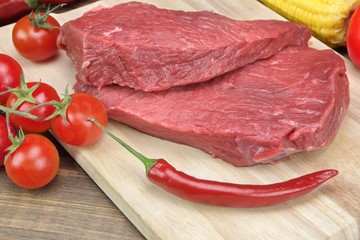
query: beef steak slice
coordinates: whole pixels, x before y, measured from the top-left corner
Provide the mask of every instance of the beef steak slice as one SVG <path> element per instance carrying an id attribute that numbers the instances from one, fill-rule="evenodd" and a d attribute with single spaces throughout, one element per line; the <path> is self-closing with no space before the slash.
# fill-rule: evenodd
<path id="1" fill-rule="evenodd" d="M 269 57 L 289 45 L 306 45 L 312 33 L 307 28 L 293 23 L 271 20 L 237 21 L 209 11 L 189 12 L 160 9 L 152 5 L 134 2 L 114 6 L 110 8 L 95 9 L 86 13 L 79 18 L 68 22 L 63 25 L 58 40 L 58 45 L 65 50 L 75 64 L 77 72 L 77 80 L 100 87 L 111 84 L 116 84 L 146 91 L 157 91 L 180 85 L 205 81 L 260 59 Z"/>
<path id="2" fill-rule="evenodd" d="M 149 93 L 115 85 L 106 86 L 100 89 L 77 81 L 75 87 L 76 92 L 86 92 L 94 95 L 103 101 L 108 111 L 110 118 L 117 120 L 143 132 L 162 138 L 196 147 L 237 166 L 243 166 L 280 161 L 284 159 L 291 154 L 302 151 L 312 151 L 326 147 L 334 138 L 346 113 L 349 103 L 349 88 L 343 60 L 331 50 L 317 50 L 306 47 L 289 47 L 270 58 L 256 62 L 206 82 L 174 88 L 165 91 Z"/>

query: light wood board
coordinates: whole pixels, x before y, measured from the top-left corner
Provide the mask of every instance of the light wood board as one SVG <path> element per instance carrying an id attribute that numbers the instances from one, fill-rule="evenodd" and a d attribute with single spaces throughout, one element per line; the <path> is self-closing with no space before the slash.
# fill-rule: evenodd
<path id="1" fill-rule="evenodd" d="M 314 192 L 301 198 L 271 207 L 255 209 L 241 209 L 206 206 L 185 201 L 172 196 L 147 181 L 142 164 L 105 135 L 96 145 L 81 148 L 63 145 L 88 174 L 140 231 L 149 239 L 211 239 L 215 240 L 226 239 L 291 239 L 295 240 L 310 239 L 339 239 L 356 240 L 360 239 L 359 221 L 360 217 L 360 194 L 359 190 L 360 168 L 360 72 L 345 58 L 351 91 L 351 104 L 346 118 L 334 142 L 326 149 L 317 152 L 296 154 L 291 160 L 274 165 L 263 165 L 251 167 L 236 168 L 218 159 L 214 159 L 200 150 L 151 137 L 121 124 L 111 121 L 108 128 L 138 150 L 149 157 L 166 159 L 177 168 L 192 175 L 202 178 L 241 183 L 263 184 L 282 181 L 325 168 L 335 168 L 339 170 L 339 175 Z M 75 70 L 71 61 L 63 51 L 54 59 L 41 63 L 34 63 L 24 59 L 16 53 L 11 41 L 12 25 L 0 28 L 0 52 L 11 55 L 23 65 L 26 81 L 41 81 L 49 83 L 55 87 L 59 93 L 63 93 L 66 85 L 72 86 L 75 81 Z M 146 1 L 163 8 L 189 10 L 212 10 L 235 19 L 282 19 L 257 1 L 245 0 L 229 0 L 225 1 L 207 0 L 178 0 L 174 1 L 162 0 Z M 62 23 L 80 16 L 85 11 L 100 4 L 94 3 L 88 6 L 55 16 Z M 323 49 L 327 47 L 312 37 L 309 45 L 314 48 Z M 125 1 L 106 0 L 101 2 L 105 5 L 111 5 Z"/>

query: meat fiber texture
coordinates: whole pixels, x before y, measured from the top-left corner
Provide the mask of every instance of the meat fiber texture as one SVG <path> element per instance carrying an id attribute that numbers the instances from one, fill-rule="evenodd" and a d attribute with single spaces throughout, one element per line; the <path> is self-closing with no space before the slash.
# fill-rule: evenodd
<path id="1" fill-rule="evenodd" d="M 269 57 L 289 45 L 306 45 L 312 33 L 307 28 L 290 22 L 271 20 L 237 21 L 213 12 L 206 11 L 190 12 L 161 9 L 149 4 L 131 2 L 114 6 L 110 8 L 105 7 L 93 9 L 77 19 L 68 22 L 63 25 L 58 40 L 58 46 L 66 51 L 74 63 L 77 71 L 76 80 L 99 87 L 111 84 L 115 84 L 145 91 L 160 91 L 176 86 L 205 81 L 260 59 Z"/>
<path id="2" fill-rule="evenodd" d="M 292 154 L 303 151 L 314 151 L 328 146 L 334 138 L 340 127 L 349 105 L 349 85 L 345 70 L 344 61 L 331 50 L 317 50 L 306 47 L 290 47 L 267 59 L 258 61 L 206 82 L 173 88 L 165 91 L 149 93 L 115 85 L 107 86 L 100 89 L 80 82 L 76 83 L 75 90 L 92 94 L 102 100 L 106 106 L 110 118 L 117 120 L 143 132 L 165 139 L 199 148 L 215 157 L 220 158 L 236 166 L 245 166 L 263 163 L 273 163 L 283 159 Z"/>

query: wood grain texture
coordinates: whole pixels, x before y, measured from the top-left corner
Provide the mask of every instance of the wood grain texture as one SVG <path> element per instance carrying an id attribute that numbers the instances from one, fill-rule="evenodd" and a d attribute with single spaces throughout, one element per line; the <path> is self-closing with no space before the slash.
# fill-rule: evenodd
<path id="1" fill-rule="evenodd" d="M 121 124 L 111 121 L 108 128 L 144 154 L 150 157 L 164 157 L 177 168 L 192 175 L 202 178 L 241 183 L 268 183 L 282 181 L 324 168 L 337 168 L 340 174 L 316 191 L 302 198 L 271 207 L 256 209 L 238 209 L 207 206 L 184 201 L 168 194 L 147 181 L 142 165 L 112 140 L 105 136 L 97 144 L 84 148 L 76 148 L 63 144 L 67 150 L 86 172 L 143 234 L 147 239 L 290 239 L 337 239 L 356 240 L 360 239 L 359 227 L 360 209 L 359 179 L 360 175 L 360 143 L 360 84 L 358 80 L 360 72 L 345 58 L 351 91 L 351 102 L 348 114 L 334 142 L 326 149 L 312 153 L 303 153 L 295 155 L 291 160 L 274 165 L 265 165 L 243 168 L 236 168 L 218 159 L 214 159 L 199 150 L 148 136 Z M 66 84 L 73 85 L 75 72 L 73 65 L 63 52 L 50 61 L 39 64 L 22 59 L 11 46 L 9 38 L 11 27 L 1 29 L 0 40 L 0 50 L 18 59 L 24 67 L 27 80 L 41 79 L 52 84 L 59 92 L 63 92 Z M 237 0 L 220 1 L 212 0 L 179 0 L 175 1 L 159 0 L 144 1 L 164 8 L 190 10 L 211 10 L 236 19 L 282 19 L 257 1 Z M 80 16 L 85 11 L 99 4 L 95 3 L 82 8 L 58 15 L 59 20 L 63 22 Z M 312 37 L 308 45 L 322 50 L 328 47 Z M 117 0 L 103 0 L 104 6 L 122 2 Z"/>
<path id="2" fill-rule="evenodd" d="M 22 189 L 14 185 L 7 177 L 4 168 L 0 168 L 0 181 L 1 185 L 0 196 L 0 206 L 1 210 L 0 219 L 0 239 L 111 239 L 140 240 L 145 238 L 137 230 L 111 201 L 97 186 L 74 160 L 48 132 L 44 135 L 48 137 L 55 143 L 59 150 L 61 159 L 59 172 L 55 179 L 47 186 L 43 188 L 35 190 L 30 190 Z"/>

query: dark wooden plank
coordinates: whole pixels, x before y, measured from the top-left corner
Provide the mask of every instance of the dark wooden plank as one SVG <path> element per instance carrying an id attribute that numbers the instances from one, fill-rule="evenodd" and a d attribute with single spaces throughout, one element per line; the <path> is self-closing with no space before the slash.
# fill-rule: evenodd
<path id="1" fill-rule="evenodd" d="M 1 211 L 0 218 L 0 239 L 48 239 L 129 239 L 133 240 L 145 239 L 123 214 L 96 185 L 82 169 L 57 142 L 51 135 L 45 134 L 55 142 L 61 155 L 61 162 L 59 171 L 57 177 L 47 186 L 43 188 L 35 190 L 28 190 L 17 187 L 8 179 L 4 167 L 0 168 L 0 207 Z"/>

